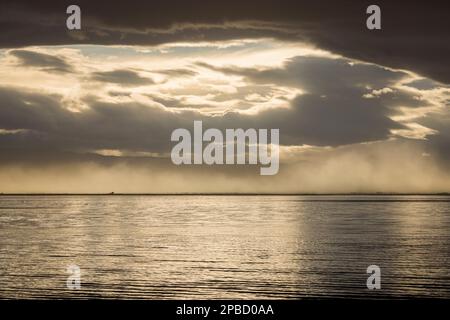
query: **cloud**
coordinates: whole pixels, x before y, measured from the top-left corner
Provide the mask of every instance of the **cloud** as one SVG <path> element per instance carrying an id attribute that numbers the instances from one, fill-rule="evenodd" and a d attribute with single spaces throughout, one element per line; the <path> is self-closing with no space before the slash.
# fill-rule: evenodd
<path id="1" fill-rule="evenodd" d="M 425 146 L 428 150 L 426 152 L 432 155 L 443 165 L 450 171 L 450 113 L 448 108 L 450 104 L 447 104 L 447 108 L 438 112 L 431 113 L 425 116 L 418 119 L 418 123 L 432 129 L 440 133 L 436 134 L 429 137 Z"/>
<path id="2" fill-rule="evenodd" d="M 193 104 L 187 103 L 182 100 L 184 99 L 179 99 L 167 97 L 161 97 L 154 95 L 148 95 L 148 97 L 152 99 L 152 101 L 156 102 L 167 108 L 173 108 L 177 109 L 178 108 L 197 110 L 201 109 L 206 108 L 214 109 L 214 106 L 205 105 Z"/>
<path id="3" fill-rule="evenodd" d="M 72 72 L 73 70 L 72 66 L 64 59 L 53 55 L 26 50 L 21 50 L 17 49 L 15 50 L 11 50 L 7 53 L 15 57 L 19 60 L 20 65 L 28 67 L 34 67 L 50 72 Z"/>
<path id="4" fill-rule="evenodd" d="M 320 96 L 307 94 L 298 97 L 293 101 L 290 109 L 283 112 L 277 112 L 271 111 L 264 115 L 268 119 L 267 122 L 273 122 L 277 121 L 287 137 L 284 143 L 295 145 L 304 144 L 320 146 L 335 146 L 372 141 L 383 140 L 391 137 L 391 129 L 398 129 L 403 127 L 403 125 L 392 120 L 388 116 L 388 109 L 376 103 L 361 103 L 361 99 L 354 96 L 344 94 L 340 97 L 321 98 Z"/>
<path id="5" fill-rule="evenodd" d="M 103 71 L 95 72 L 91 74 L 91 79 L 97 81 L 103 82 L 107 82 L 119 84 L 125 86 L 137 86 L 153 84 L 153 80 L 149 78 L 140 76 L 138 73 L 130 70 L 114 70 L 112 71 Z"/>
<path id="6" fill-rule="evenodd" d="M 357 63 L 348 59 L 334 59 L 311 56 L 298 56 L 287 60 L 281 68 L 259 68 L 217 67 L 204 63 L 197 63 L 198 66 L 209 68 L 216 71 L 231 74 L 243 76 L 256 83 L 263 84 L 276 84 L 279 86 L 287 86 L 301 88 L 309 93 L 320 94 L 338 94 L 343 89 L 353 88 L 354 89 L 365 90 L 367 86 L 377 88 L 391 85 L 408 76 L 409 75 L 401 71 L 394 71 L 372 64 Z"/>
<path id="7" fill-rule="evenodd" d="M 156 72 L 172 77 L 191 77 L 196 75 L 199 74 L 195 71 L 187 69 L 167 69 L 165 70 L 157 70 Z"/>
<path id="8" fill-rule="evenodd" d="M 78 1 L 83 13 L 82 31 L 68 32 L 65 28 L 65 8 L 72 3 L 68 1 L 42 1 L 38 3 L 22 0 L 6 0 L 1 3 L 0 24 L 3 31 L 0 35 L 0 46 L 6 48 L 37 45 L 79 44 L 83 43 L 113 45 L 154 45 L 184 41 L 215 41 L 250 38 L 275 38 L 288 41 L 304 41 L 344 56 L 395 68 L 410 70 L 444 83 L 450 83 L 450 71 L 444 67 L 450 54 L 450 45 L 447 20 L 442 15 L 449 5 L 444 1 L 433 1 L 408 3 L 381 0 L 377 2 L 382 11 L 382 30 L 368 31 L 365 24 L 367 6 L 373 3 L 365 1 L 329 1 L 325 2 L 278 0 L 213 2 L 205 0 L 184 1 L 170 0 L 156 3 L 132 0 L 126 2 L 96 1 Z"/>
<path id="9" fill-rule="evenodd" d="M 407 72 L 329 55 L 298 55 L 297 51 L 274 55 L 270 61 L 249 59 L 247 44 L 228 52 L 234 59 L 224 60 L 195 55 L 182 60 L 184 47 L 173 51 L 170 57 L 136 56 L 134 48 L 91 46 L 87 48 L 44 49 L 47 54 L 71 62 L 78 67 L 76 73 L 24 70 L 15 64 L 5 63 L 0 69 L 0 191 L 121 192 L 364 192 L 385 191 L 424 192 L 448 190 L 449 155 L 448 88 L 434 81 L 413 77 Z M 175 128 L 192 129 L 194 120 L 203 120 L 203 128 L 279 128 L 282 147 L 280 173 L 272 179 L 261 179 L 255 166 L 174 167 L 168 155 L 173 145 L 169 137 Z M 124 183 L 131 176 L 135 184 Z M 262 41 L 270 50 L 272 42 Z M 116 50 L 125 54 L 115 57 Z M 144 76 L 151 73 L 152 79 Z"/>
<path id="10" fill-rule="evenodd" d="M 199 66 L 227 74 L 242 76 L 249 82 L 261 85 L 275 85 L 300 89 L 303 93 L 291 101 L 290 108 L 268 110 L 258 114 L 258 125 L 262 127 L 279 127 L 284 134 L 284 143 L 296 145 L 303 144 L 326 146 L 333 146 L 386 139 L 392 136 L 392 130 L 399 130 L 407 128 L 404 123 L 392 120 L 392 116 L 404 112 L 410 108 L 424 108 L 434 104 L 426 99 L 418 99 L 418 95 L 399 88 L 397 84 L 408 77 L 407 73 L 387 69 L 379 66 L 353 62 L 347 59 L 335 59 L 303 56 L 290 59 L 280 68 L 261 68 L 217 67 L 204 63 L 198 63 Z M 368 95 L 373 95 L 373 99 L 368 99 Z"/>
<path id="11" fill-rule="evenodd" d="M 418 92 L 409 92 L 396 85 L 408 75 L 403 72 L 389 70 L 378 66 L 352 62 L 347 59 L 336 59 L 303 56 L 287 60 L 283 66 L 267 68 L 216 67 L 203 63 L 196 65 L 224 74 L 242 77 L 239 88 L 226 93 L 218 92 L 207 99 L 200 99 L 194 103 L 196 96 L 182 96 L 148 93 L 146 89 L 142 94 L 129 93 L 124 89 L 103 96 L 101 86 L 74 98 L 74 104 L 80 103 L 84 105 L 75 112 L 65 107 L 66 96 L 58 94 L 40 94 L 35 91 L 9 87 L 0 88 L 0 129 L 26 131 L 0 135 L 0 144 L 4 147 L 30 148 L 38 146 L 57 150 L 88 151 L 106 149 L 139 152 L 169 152 L 171 148 L 170 135 L 175 128 L 192 128 L 193 120 L 203 120 L 205 128 L 280 128 L 280 141 L 282 145 L 338 146 L 384 140 L 400 135 L 423 137 L 428 133 L 413 120 L 397 121 L 392 118 L 402 113 L 427 107 L 432 103 L 425 99 L 416 99 Z M 114 71 L 96 72 L 90 79 L 116 83 L 126 86 L 148 84 L 149 79 L 140 76 L 130 69 L 119 69 Z M 261 104 L 269 105 L 273 102 L 263 95 L 276 95 L 279 89 L 302 92 L 285 101 L 285 105 L 261 108 Z M 211 101 L 217 103 L 235 101 L 236 105 L 248 104 L 246 110 L 232 109 L 223 112 L 208 112 L 215 107 L 202 101 Z M 428 134 L 445 131 L 440 125 L 436 130 L 430 130 Z M 374 92 L 384 92 L 372 98 L 366 96 Z M 420 135 L 412 133 L 420 129 Z M 199 87 L 206 85 L 198 82 Z"/>
<path id="12" fill-rule="evenodd" d="M 111 192 L 148 193 L 206 192 L 295 193 L 392 192 L 416 193 L 421 192 L 445 192 L 450 190 L 450 178 L 449 171 L 437 163 L 433 157 L 423 157 L 424 150 L 417 141 L 407 140 L 398 140 L 365 145 L 355 145 L 303 155 L 303 160 L 290 163 L 282 163 L 279 174 L 272 176 L 259 176 L 256 166 L 174 166 L 169 159 L 108 157 L 93 155 L 66 153 L 23 153 L 18 156 L 0 152 L 0 192 L 77 192 L 81 193 L 90 192 L 107 193 Z"/>

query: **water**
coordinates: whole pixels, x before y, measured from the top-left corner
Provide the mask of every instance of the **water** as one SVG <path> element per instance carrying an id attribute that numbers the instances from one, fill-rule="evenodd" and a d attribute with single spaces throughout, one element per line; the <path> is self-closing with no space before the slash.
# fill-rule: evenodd
<path id="1" fill-rule="evenodd" d="M 450 197 L 446 196 L 0 196 L 0 298 L 134 298 L 157 299 L 293 299 L 305 297 L 404 298 L 413 297 L 450 297 Z M 366 268 L 373 263 L 381 268 L 381 290 L 368 290 L 366 286 Z M 81 268 L 81 289 L 72 291 L 66 287 L 67 265 L 76 264 Z"/>

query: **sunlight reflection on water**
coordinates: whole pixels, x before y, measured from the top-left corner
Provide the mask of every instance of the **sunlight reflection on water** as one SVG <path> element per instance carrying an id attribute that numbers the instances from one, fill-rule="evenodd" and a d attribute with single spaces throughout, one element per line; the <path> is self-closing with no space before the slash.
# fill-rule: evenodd
<path id="1" fill-rule="evenodd" d="M 450 297 L 450 197 L 444 196 L 0 196 L 0 282 L 0 298 L 67 297 L 174 299 L 219 298 L 268 299 L 314 297 Z M 380 265 L 382 273 L 382 290 L 370 292 L 366 287 L 366 267 L 372 264 Z M 66 288 L 66 267 L 72 263 L 81 267 L 81 289 L 73 291 Z"/>

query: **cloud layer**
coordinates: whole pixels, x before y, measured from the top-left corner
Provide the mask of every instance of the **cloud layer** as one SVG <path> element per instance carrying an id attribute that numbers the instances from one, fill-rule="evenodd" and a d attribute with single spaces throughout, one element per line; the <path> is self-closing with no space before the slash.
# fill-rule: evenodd
<path id="1" fill-rule="evenodd" d="M 28 88 L 4 86 L 0 90 L 2 103 L 0 126 L 8 130 L 22 130 L 18 133 L 1 136 L 4 145 L 52 145 L 57 149 L 89 150 L 106 149 L 152 152 L 168 152 L 170 148 L 169 134 L 176 128 L 191 128 L 194 120 L 203 120 L 205 127 L 224 128 L 280 128 L 282 145 L 336 146 L 389 139 L 396 136 L 402 137 L 425 138 L 438 132 L 434 123 L 426 126 L 415 119 L 433 112 L 445 112 L 449 89 L 431 81 L 426 91 L 408 86 L 408 81 L 416 81 L 407 73 L 342 58 L 307 55 L 290 57 L 277 66 L 217 66 L 207 62 L 188 60 L 183 68 L 171 71 L 164 67 L 162 71 L 127 65 L 129 61 L 123 62 L 119 69 L 110 70 L 109 64 L 103 66 L 84 56 L 78 62 L 81 66 L 96 65 L 82 72 L 74 72 L 73 78 L 66 80 L 64 74 L 57 76 L 60 82 L 69 82 L 68 86 L 82 88 L 78 91 L 42 93 L 34 82 Z M 20 50 L 30 56 L 35 55 L 56 58 L 45 61 L 64 61 L 68 70 L 76 70 L 66 63 L 71 58 L 29 51 Z M 22 61 L 21 66 L 11 65 L 17 72 L 37 64 L 33 61 Z M 47 63 L 50 70 L 39 68 L 41 73 L 52 73 L 56 64 Z M 10 50 L 6 58 L 17 55 L 17 50 Z M 45 84 L 46 91 L 52 89 Z"/>

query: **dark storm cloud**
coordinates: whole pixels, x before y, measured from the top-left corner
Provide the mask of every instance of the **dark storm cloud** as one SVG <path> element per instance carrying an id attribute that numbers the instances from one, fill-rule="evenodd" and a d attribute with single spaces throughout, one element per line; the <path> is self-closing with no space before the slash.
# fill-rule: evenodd
<path id="1" fill-rule="evenodd" d="M 72 72 L 72 66 L 63 58 L 48 54 L 31 51 L 25 50 L 21 50 L 20 49 L 8 51 L 9 55 L 16 57 L 21 65 L 29 67 L 35 67 L 46 71 L 53 72 Z"/>
<path id="2" fill-rule="evenodd" d="M 0 110 L 1 114 L 0 119 L 0 128 L 10 130 L 19 129 L 24 129 L 47 133 L 58 132 L 59 128 L 67 124 L 70 118 L 70 113 L 60 107 L 58 96 L 53 96 L 31 93 L 26 92 L 6 87 L 8 88 L 0 88 Z"/>
<path id="3" fill-rule="evenodd" d="M 265 122 L 280 126 L 284 132 L 286 137 L 284 143 L 294 145 L 304 144 L 322 146 L 336 146 L 348 144 L 372 141 L 383 140 L 389 137 L 391 129 L 395 129 L 402 128 L 402 125 L 393 121 L 387 116 L 389 113 L 387 109 L 378 103 L 372 101 L 364 103 L 355 96 L 349 95 L 340 97 L 322 98 L 316 95 L 307 95 L 298 96 L 292 103 L 291 109 L 281 112 L 269 112 L 263 116 L 266 116 Z"/>
<path id="4" fill-rule="evenodd" d="M 447 16 L 449 7 L 448 1 L 426 1 L 422 2 L 400 1 L 376 1 L 382 9 L 382 30 L 368 31 L 365 25 L 367 7 L 373 1 L 314 1 L 270 0 L 248 1 L 212 1 L 202 0 L 180 1 L 175 0 L 161 1 L 76 1 L 82 8 L 83 26 L 80 32 L 68 32 L 65 27 L 65 9 L 73 1 L 43 1 L 8 0 L 2 1 L 0 13 L 0 47 L 14 47 L 30 45 L 72 44 L 80 43 L 101 44 L 146 44 L 151 45 L 168 42 L 270 37 L 291 41 L 304 40 L 323 48 L 349 57 L 392 67 L 411 70 L 445 83 L 450 83 L 450 69 L 446 68 L 450 54 L 450 21 Z"/>
<path id="5" fill-rule="evenodd" d="M 207 119 L 207 126 L 225 129 L 230 126 L 237 128 L 280 128 L 280 143 L 284 145 L 296 145 L 335 146 L 387 139 L 390 135 L 390 130 L 403 128 L 403 126 L 388 117 L 389 110 L 374 101 L 363 101 L 355 96 L 349 95 L 339 97 L 323 98 L 316 95 L 307 94 L 296 97 L 292 102 L 290 109 L 271 109 L 261 112 L 256 116 L 250 116 L 233 112 L 225 114 L 222 119 L 214 118 Z"/>
<path id="6" fill-rule="evenodd" d="M 96 81 L 113 83 L 120 84 L 124 86 L 135 86 L 146 85 L 154 83 L 152 79 L 140 76 L 139 74 L 133 71 L 129 70 L 115 70 L 113 71 L 95 72 L 91 74 L 91 79 Z"/>
<path id="7" fill-rule="evenodd" d="M 9 130 L 26 129 L 19 134 L 0 134 L 0 145 L 6 148 L 11 147 L 29 149 L 40 148 L 62 150 L 108 149 L 122 148 L 134 150 L 145 150 L 160 149 L 161 144 L 165 144 L 168 140 L 167 135 L 168 127 L 179 125 L 174 117 L 160 108 L 152 108 L 138 103 L 116 104 L 99 102 L 91 98 L 85 98 L 90 109 L 75 113 L 68 111 L 60 105 L 62 97 L 56 96 L 46 96 L 36 93 L 31 93 L 9 88 L 0 88 L 0 99 L 2 103 L 0 107 L 0 128 Z"/>

